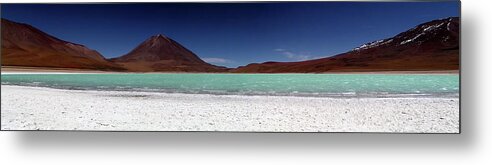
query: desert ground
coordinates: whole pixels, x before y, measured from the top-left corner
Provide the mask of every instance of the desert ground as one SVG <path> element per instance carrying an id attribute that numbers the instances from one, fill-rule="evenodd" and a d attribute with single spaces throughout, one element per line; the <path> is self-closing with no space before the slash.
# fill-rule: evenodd
<path id="1" fill-rule="evenodd" d="M 400 132 L 409 133 L 459 133 L 459 98 L 334 98 L 312 97 L 278 96 L 249 96 L 227 95 L 183 94 L 119 91 L 89 91 L 1 85 L 1 130 L 87 130 L 102 131 L 106 130 L 117 131 L 227 131 L 292 132 L 381 132 L 396 133 Z"/>

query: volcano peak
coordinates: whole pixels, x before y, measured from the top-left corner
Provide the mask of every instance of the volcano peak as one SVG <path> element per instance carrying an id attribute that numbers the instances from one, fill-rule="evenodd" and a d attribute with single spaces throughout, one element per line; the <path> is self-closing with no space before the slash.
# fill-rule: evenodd
<path id="1" fill-rule="evenodd" d="M 177 42 L 161 34 L 157 34 L 152 36 L 143 42 L 130 52 L 120 57 L 112 59 L 112 61 L 116 62 L 129 67 L 128 70 L 145 71 L 188 71 L 203 72 L 222 71 L 225 69 L 206 63 L 195 54 Z"/>

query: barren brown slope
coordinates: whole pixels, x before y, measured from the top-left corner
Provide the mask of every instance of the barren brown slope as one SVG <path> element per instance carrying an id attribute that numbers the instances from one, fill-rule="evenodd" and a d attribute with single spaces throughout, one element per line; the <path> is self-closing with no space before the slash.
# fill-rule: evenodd
<path id="1" fill-rule="evenodd" d="M 124 70 L 123 68 L 106 60 L 101 54 L 82 45 L 64 41 L 45 33 L 34 27 L 26 24 L 18 23 L 4 19 L 1 19 L 1 26 L 2 30 L 1 33 L 2 37 L 1 50 L 1 62 L 2 66 L 14 66 L 37 67 L 67 68 L 80 69 L 113 70 Z"/>
<path id="2" fill-rule="evenodd" d="M 251 64 L 231 70 L 231 72 L 242 73 L 311 73 L 334 72 L 357 71 L 421 71 L 444 70 L 455 70 L 459 69 L 459 18 L 453 17 L 445 19 L 431 21 L 417 26 L 407 31 L 390 38 L 365 44 L 346 53 L 326 58 L 296 62 L 267 62 L 259 64 Z"/>
<path id="3" fill-rule="evenodd" d="M 209 64 L 200 59 L 198 56 L 175 41 L 163 35 L 156 35 L 147 39 L 130 52 L 127 54 L 117 58 L 111 59 L 111 61 L 123 66 L 131 71 L 141 71 L 145 72 L 154 71 L 181 72 L 223 72 L 227 71 L 227 68 Z"/>

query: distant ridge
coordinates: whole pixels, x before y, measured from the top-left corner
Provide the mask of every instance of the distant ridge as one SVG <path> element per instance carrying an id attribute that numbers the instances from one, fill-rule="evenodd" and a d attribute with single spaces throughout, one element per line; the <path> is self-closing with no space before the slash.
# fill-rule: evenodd
<path id="1" fill-rule="evenodd" d="M 255 63 L 233 69 L 230 71 L 237 73 L 311 73 L 334 72 L 361 71 L 421 71 L 444 70 L 459 70 L 459 17 L 451 17 L 445 19 L 435 20 L 421 24 L 407 31 L 401 33 L 393 37 L 364 44 L 345 53 L 326 58 L 296 62 L 267 62 L 259 64 Z"/>
<path id="2" fill-rule="evenodd" d="M 11 21 L 3 18 L 1 20 L 1 35 L 2 40 L 1 47 L 1 62 L 2 66 L 16 66 L 39 67 L 67 68 L 78 69 L 114 70 L 120 71 L 125 69 L 108 61 L 98 52 L 82 45 L 62 40 L 52 36 L 30 25 Z"/>

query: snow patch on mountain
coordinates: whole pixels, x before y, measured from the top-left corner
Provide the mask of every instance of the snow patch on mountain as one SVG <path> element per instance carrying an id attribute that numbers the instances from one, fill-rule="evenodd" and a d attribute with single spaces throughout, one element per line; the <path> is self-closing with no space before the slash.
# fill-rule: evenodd
<path id="1" fill-rule="evenodd" d="M 400 45 L 401 45 L 411 42 L 415 40 L 424 34 L 425 33 L 421 33 L 412 38 L 401 42 Z"/>
<path id="2" fill-rule="evenodd" d="M 379 40 L 372 42 L 364 44 L 358 47 L 353 49 L 354 50 L 362 50 L 371 48 L 379 46 L 386 44 L 387 44 L 393 41 L 393 39 L 388 39 L 390 40 L 385 39 L 383 40 Z"/>
<path id="3" fill-rule="evenodd" d="M 433 25 L 429 26 L 424 29 L 424 32 L 433 30 L 442 26 L 443 24 L 444 26 L 444 22 L 436 25 Z"/>

